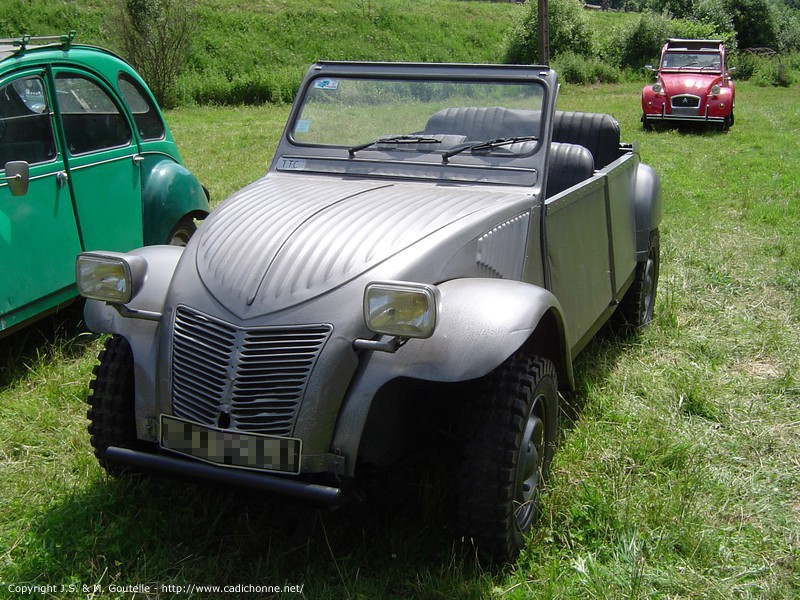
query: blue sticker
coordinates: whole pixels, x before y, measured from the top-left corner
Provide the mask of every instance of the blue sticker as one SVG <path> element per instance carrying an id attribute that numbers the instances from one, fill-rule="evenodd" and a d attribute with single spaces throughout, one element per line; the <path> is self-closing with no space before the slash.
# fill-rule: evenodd
<path id="1" fill-rule="evenodd" d="M 308 120 L 301 119 L 296 122 L 295 133 L 306 133 L 309 131 L 311 122 Z"/>
<path id="2" fill-rule="evenodd" d="M 314 88 L 317 89 L 330 90 L 334 90 L 338 89 L 338 80 L 323 79 L 319 79 L 314 82 Z"/>

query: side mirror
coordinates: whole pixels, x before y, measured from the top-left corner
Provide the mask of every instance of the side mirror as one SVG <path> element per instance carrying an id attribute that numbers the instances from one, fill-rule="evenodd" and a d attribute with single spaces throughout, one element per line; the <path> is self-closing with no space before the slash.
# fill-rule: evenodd
<path id="1" fill-rule="evenodd" d="M 11 192 L 13 196 L 22 196 L 27 194 L 30 179 L 29 172 L 29 164 L 25 161 L 11 161 L 5 164 L 5 178 L 8 183 Z"/>
<path id="2" fill-rule="evenodd" d="M 651 65 L 645 65 L 645 67 L 644 68 L 649 71 L 656 72 L 657 70 Z"/>

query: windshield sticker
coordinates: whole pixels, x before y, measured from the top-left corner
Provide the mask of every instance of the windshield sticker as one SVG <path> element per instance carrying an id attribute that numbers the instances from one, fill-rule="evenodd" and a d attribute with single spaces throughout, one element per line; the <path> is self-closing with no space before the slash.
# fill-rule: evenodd
<path id="1" fill-rule="evenodd" d="M 311 122 L 308 120 L 303 119 L 299 119 L 296 123 L 294 133 L 306 133 L 309 131 Z"/>
<path id="2" fill-rule="evenodd" d="M 306 167 L 306 161 L 307 160 L 303 159 L 284 157 L 279 158 L 278 169 L 281 170 L 304 170 Z"/>
<path id="3" fill-rule="evenodd" d="M 314 88 L 317 89 L 330 90 L 334 90 L 338 89 L 339 82 L 337 80 L 325 79 L 319 79 L 314 82 Z"/>

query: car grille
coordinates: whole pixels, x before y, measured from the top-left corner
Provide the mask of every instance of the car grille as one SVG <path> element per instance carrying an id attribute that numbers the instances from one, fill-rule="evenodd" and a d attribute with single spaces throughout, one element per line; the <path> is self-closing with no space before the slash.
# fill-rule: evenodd
<path id="1" fill-rule="evenodd" d="M 672 114 L 682 116 L 697 116 L 700 103 L 700 99 L 698 96 L 690 95 L 678 95 L 672 97 L 671 100 Z"/>
<path id="2" fill-rule="evenodd" d="M 319 355 L 332 330 L 331 326 L 325 324 L 287 327 L 241 328 L 184 307 L 179 307 L 176 313 L 173 337 L 172 375 L 173 414 L 202 424 L 251 432 L 279 435 L 290 435 L 309 377 Z"/>

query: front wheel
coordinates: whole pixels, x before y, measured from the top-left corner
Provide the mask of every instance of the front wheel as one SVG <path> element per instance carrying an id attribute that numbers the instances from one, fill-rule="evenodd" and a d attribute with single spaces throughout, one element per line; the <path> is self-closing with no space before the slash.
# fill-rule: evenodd
<path id="1" fill-rule="evenodd" d="M 133 359 L 131 348 L 126 339 L 120 336 L 113 336 L 106 341 L 104 350 L 99 353 L 99 363 L 93 370 L 94 378 L 90 384 L 91 392 L 87 398 L 90 440 L 94 453 L 100 464 L 108 473 L 115 476 L 123 473 L 126 469 L 107 458 L 106 451 L 109 446 L 135 448 L 138 444 L 135 423 Z"/>
<path id="2" fill-rule="evenodd" d="M 459 526 L 463 538 L 476 546 L 481 553 L 498 562 L 512 562 L 524 546 L 525 538 L 538 514 L 538 498 L 548 474 L 556 443 L 558 411 L 557 375 L 553 364 L 549 359 L 518 352 L 484 379 L 470 408 L 459 488 Z"/>

